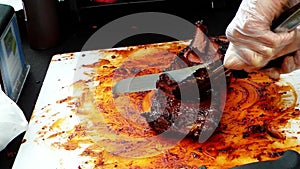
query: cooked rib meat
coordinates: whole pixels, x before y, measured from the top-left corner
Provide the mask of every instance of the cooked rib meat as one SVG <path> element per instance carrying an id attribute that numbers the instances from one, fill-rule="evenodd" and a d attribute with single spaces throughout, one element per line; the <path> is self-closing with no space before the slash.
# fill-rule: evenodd
<path id="1" fill-rule="evenodd" d="M 201 79 L 212 78 L 209 73 L 221 64 L 220 61 L 212 65 L 210 65 L 211 69 L 198 69 L 193 75 L 178 83 L 166 74 L 161 74 L 159 79 L 156 84 L 158 89 L 155 94 L 152 104 L 151 111 L 143 114 L 151 128 L 159 134 L 168 131 L 184 134 L 198 138 L 203 129 L 207 130 L 214 129 L 219 124 L 217 119 L 221 113 L 224 102 L 226 91 L 222 84 L 215 84 L 213 92 L 209 80 L 205 81 Z M 215 61 L 220 60 L 222 61 L 228 45 L 228 40 L 224 37 L 212 37 L 208 38 L 204 33 L 206 29 L 199 21 L 196 25 L 196 30 L 195 37 L 190 46 L 179 52 L 168 70 L 172 70 L 200 64 L 213 60 Z M 214 80 L 219 80 L 215 78 Z"/>

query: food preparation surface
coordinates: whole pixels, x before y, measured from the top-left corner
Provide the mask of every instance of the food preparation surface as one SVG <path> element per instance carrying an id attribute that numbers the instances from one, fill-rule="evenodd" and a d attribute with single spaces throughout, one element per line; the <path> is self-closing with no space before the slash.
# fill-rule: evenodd
<path id="1" fill-rule="evenodd" d="M 263 75 L 254 73 L 245 79 L 233 79 L 229 87 L 227 103 L 219 126 L 215 134 L 211 139 L 202 144 L 188 138 L 177 140 L 160 136 L 154 133 L 140 114 L 150 109 L 153 92 L 150 91 L 119 96 L 113 96 L 111 90 L 113 83 L 123 78 L 162 71 L 169 65 L 179 51 L 188 45 L 189 41 L 178 41 L 174 42 L 154 44 L 63 54 L 53 56 L 26 133 L 13 167 L 14 169 L 25 168 L 37 169 L 42 168 L 136 168 L 197 168 L 204 165 L 210 168 L 227 168 L 255 161 L 279 158 L 285 150 L 292 149 L 299 152 L 300 134 L 299 103 L 298 98 L 300 90 L 300 84 L 295 79 L 299 76 L 300 70 L 283 76 L 280 82 L 276 82 Z"/>

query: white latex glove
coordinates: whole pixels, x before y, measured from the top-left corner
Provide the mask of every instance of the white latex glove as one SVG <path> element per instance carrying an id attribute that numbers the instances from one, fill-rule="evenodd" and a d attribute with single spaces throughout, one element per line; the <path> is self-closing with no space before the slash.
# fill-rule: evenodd
<path id="1" fill-rule="evenodd" d="M 27 129 L 27 125 L 28 123 L 21 109 L 17 106 L 15 102 L 14 102 L 4 93 L 3 92 L 0 86 L 0 151 L 4 149 L 14 138 L 23 132 Z"/>
<path id="2" fill-rule="evenodd" d="M 224 62 L 225 67 L 232 69 L 251 71 L 257 70 L 263 67 L 271 60 L 300 49 L 300 29 L 299 27 L 294 31 L 287 33 L 273 33 L 270 29 L 273 20 L 279 16 L 288 6 L 292 2 L 287 0 L 243 0 L 233 20 L 228 26 L 226 30 L 226 35 L 230 42 L 229 47 L 225 55 Z M 295 0 L 292 1 L 295 5 Z M 296 1 L 300 3 L 300 0 Z"/>

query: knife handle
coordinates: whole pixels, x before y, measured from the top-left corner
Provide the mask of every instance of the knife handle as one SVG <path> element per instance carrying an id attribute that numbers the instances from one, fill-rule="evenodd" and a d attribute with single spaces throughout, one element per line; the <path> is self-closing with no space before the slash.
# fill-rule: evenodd
<path id="1" fill-rule="evenodd" d="M 300 2 L 297 4 L 285 11 L 277 18 L 272 22 L 271 30 L 275 32 L 288 32 L 296 28 L 300 23 Z"/>
<path id="2" fill-rule="evenodd" d="M 293 150 L 286 150 L 288 151 L 284 152 L 283 156 L 276 160 L 274 160 L 258 162 L 251 163 L 244 165 L 232 168 L 230 169 L 299 169 L 300 167 L 300 157 L 299 153 Z"/>

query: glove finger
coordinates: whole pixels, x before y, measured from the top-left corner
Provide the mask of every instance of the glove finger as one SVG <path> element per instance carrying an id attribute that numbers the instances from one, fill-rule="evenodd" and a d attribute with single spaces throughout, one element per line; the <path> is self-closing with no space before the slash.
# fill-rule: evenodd
<path id="1" fill-rule="evenodd" d="M 294 57 L 292 56 L 286 56 L 283 61 L 281 68 L 281 73 L 288 73 L 296 69 L 296 65 L 294 59 Z"/>
<path id="2" fill-rule="evenodd" d="M 230 43 L 226 53 L 225 55 L 224 62 L 225 67 L 232 69 L 236 69 L 240 70 L 244 69 L 246 71 L 251 71 L 256 70 L 264 66 L 268 63 L 269 59 L 266 58 L 262 55 L 247 48 L 241 46 L 237 46 L 231 43 Z"/>
<path id="3" fill-rule="evenodd" d="M 228 25 L 225 32 L 230 41 L 235 40 L 239 41 L 240 40 L 245 40 L 256 41 L 260 40 L 260 41 L 268 46 L 273 47 L 275 47 L 279 45 L 285 45 L 291 42 L 294 38 L 297 31 L 285 32 L 273 32 L 270 27 L 270 25 L 266 24 L 265 21 L 263 22 L 252 20 L 254 21 L 249 21 L 249 18 L 248 21 L 241 26 L 241 23 L 237 23 L 233 22 Z"/>
<path id="4" fill-rule="evenodd" d="M 300 50 L 299 50 L 295 52 L 294 55 L 287 56 L 285 57 L 281 66 L 281 73 L 288 73 L 300 68 Z"/>
<path id="5" fill-rule="evenodd" d="M 295 52 L 294 58 L 296 66 L 298 69 L 300 66 L 300 50 L 299 50 Z"/>
<path id="6" fill-rule="evenodd" d="M 234 48 L 232 43 L 230 43 L 226 52 L 224 59 L 224 65 L 226 68 L 238 70 L 242 70 L 243 68 L 249 66 L 245 63 L 246 61 L 238 55 L 236 49 Z"/>
<path id="7" fill-rule="evenodd" d="M 264 44 L 259 42 L 260 41 L 252 41 L 248 40 L 250 41 L 244 41 L 243 44 L 239 44 L 239 46 L 244 46 L 244 47 L 240 49 L 249 49 L 242 53 L 244 53 L 248 52 L 248 50 L 250 50 L 256 55 L 263 56 L 264 60 L 265 59 L 271 60 L 282 48 L 273 48 L 269 47 Z M 255 56 L 257 57 L 259 56 Z M 254 65 L 256 65 L 255 63 Z"/>
<path id="8" fill-rule="evenodd" d="M 295 31 L 287 32 L 282 32 L 276 33 L 272 31 L 263 31 L 261 35 L 258 38 L 262 43 L 269 47 L 276 48 L 280 47 L 281 46 L 285 46 L 293 42 L 295 39 L 297 33 L 296 29 Z"/>
<path id="9" fill-rule="evenodd" d="M 300 28 L 298 27 L 295 32 L 296 32 L 295 34 L 294 41 L 288 45 L 287 45 L 277 54 L 276 55 L 275 57 L 274 55 L 274 59 L 279 57 L 290 53 L 300 49 Z"/>
<path id="10" fill-rule="evenodd" d="M 292 51 L 290 50 L 296 48 L 297 43 L 295 35 L 296 34 L 294 31 L 289 33 L 275 33 L 271 31 L 259 31 L 263 33 L 261 33 L 249 35 L 246 35 L 237 31 L 235 31 L 233 36 L 228 35 L 228 39 L 233 43 L 240 46 L 244 46 L 256 52 L 261 54 L 270 59 L 275 57 L 282 56 L 282 49 L 286 47 L 284 46 L 291 44 L 292 42 L 295 43 L 288 48 L 287 46 L 285 51 Z"/>

